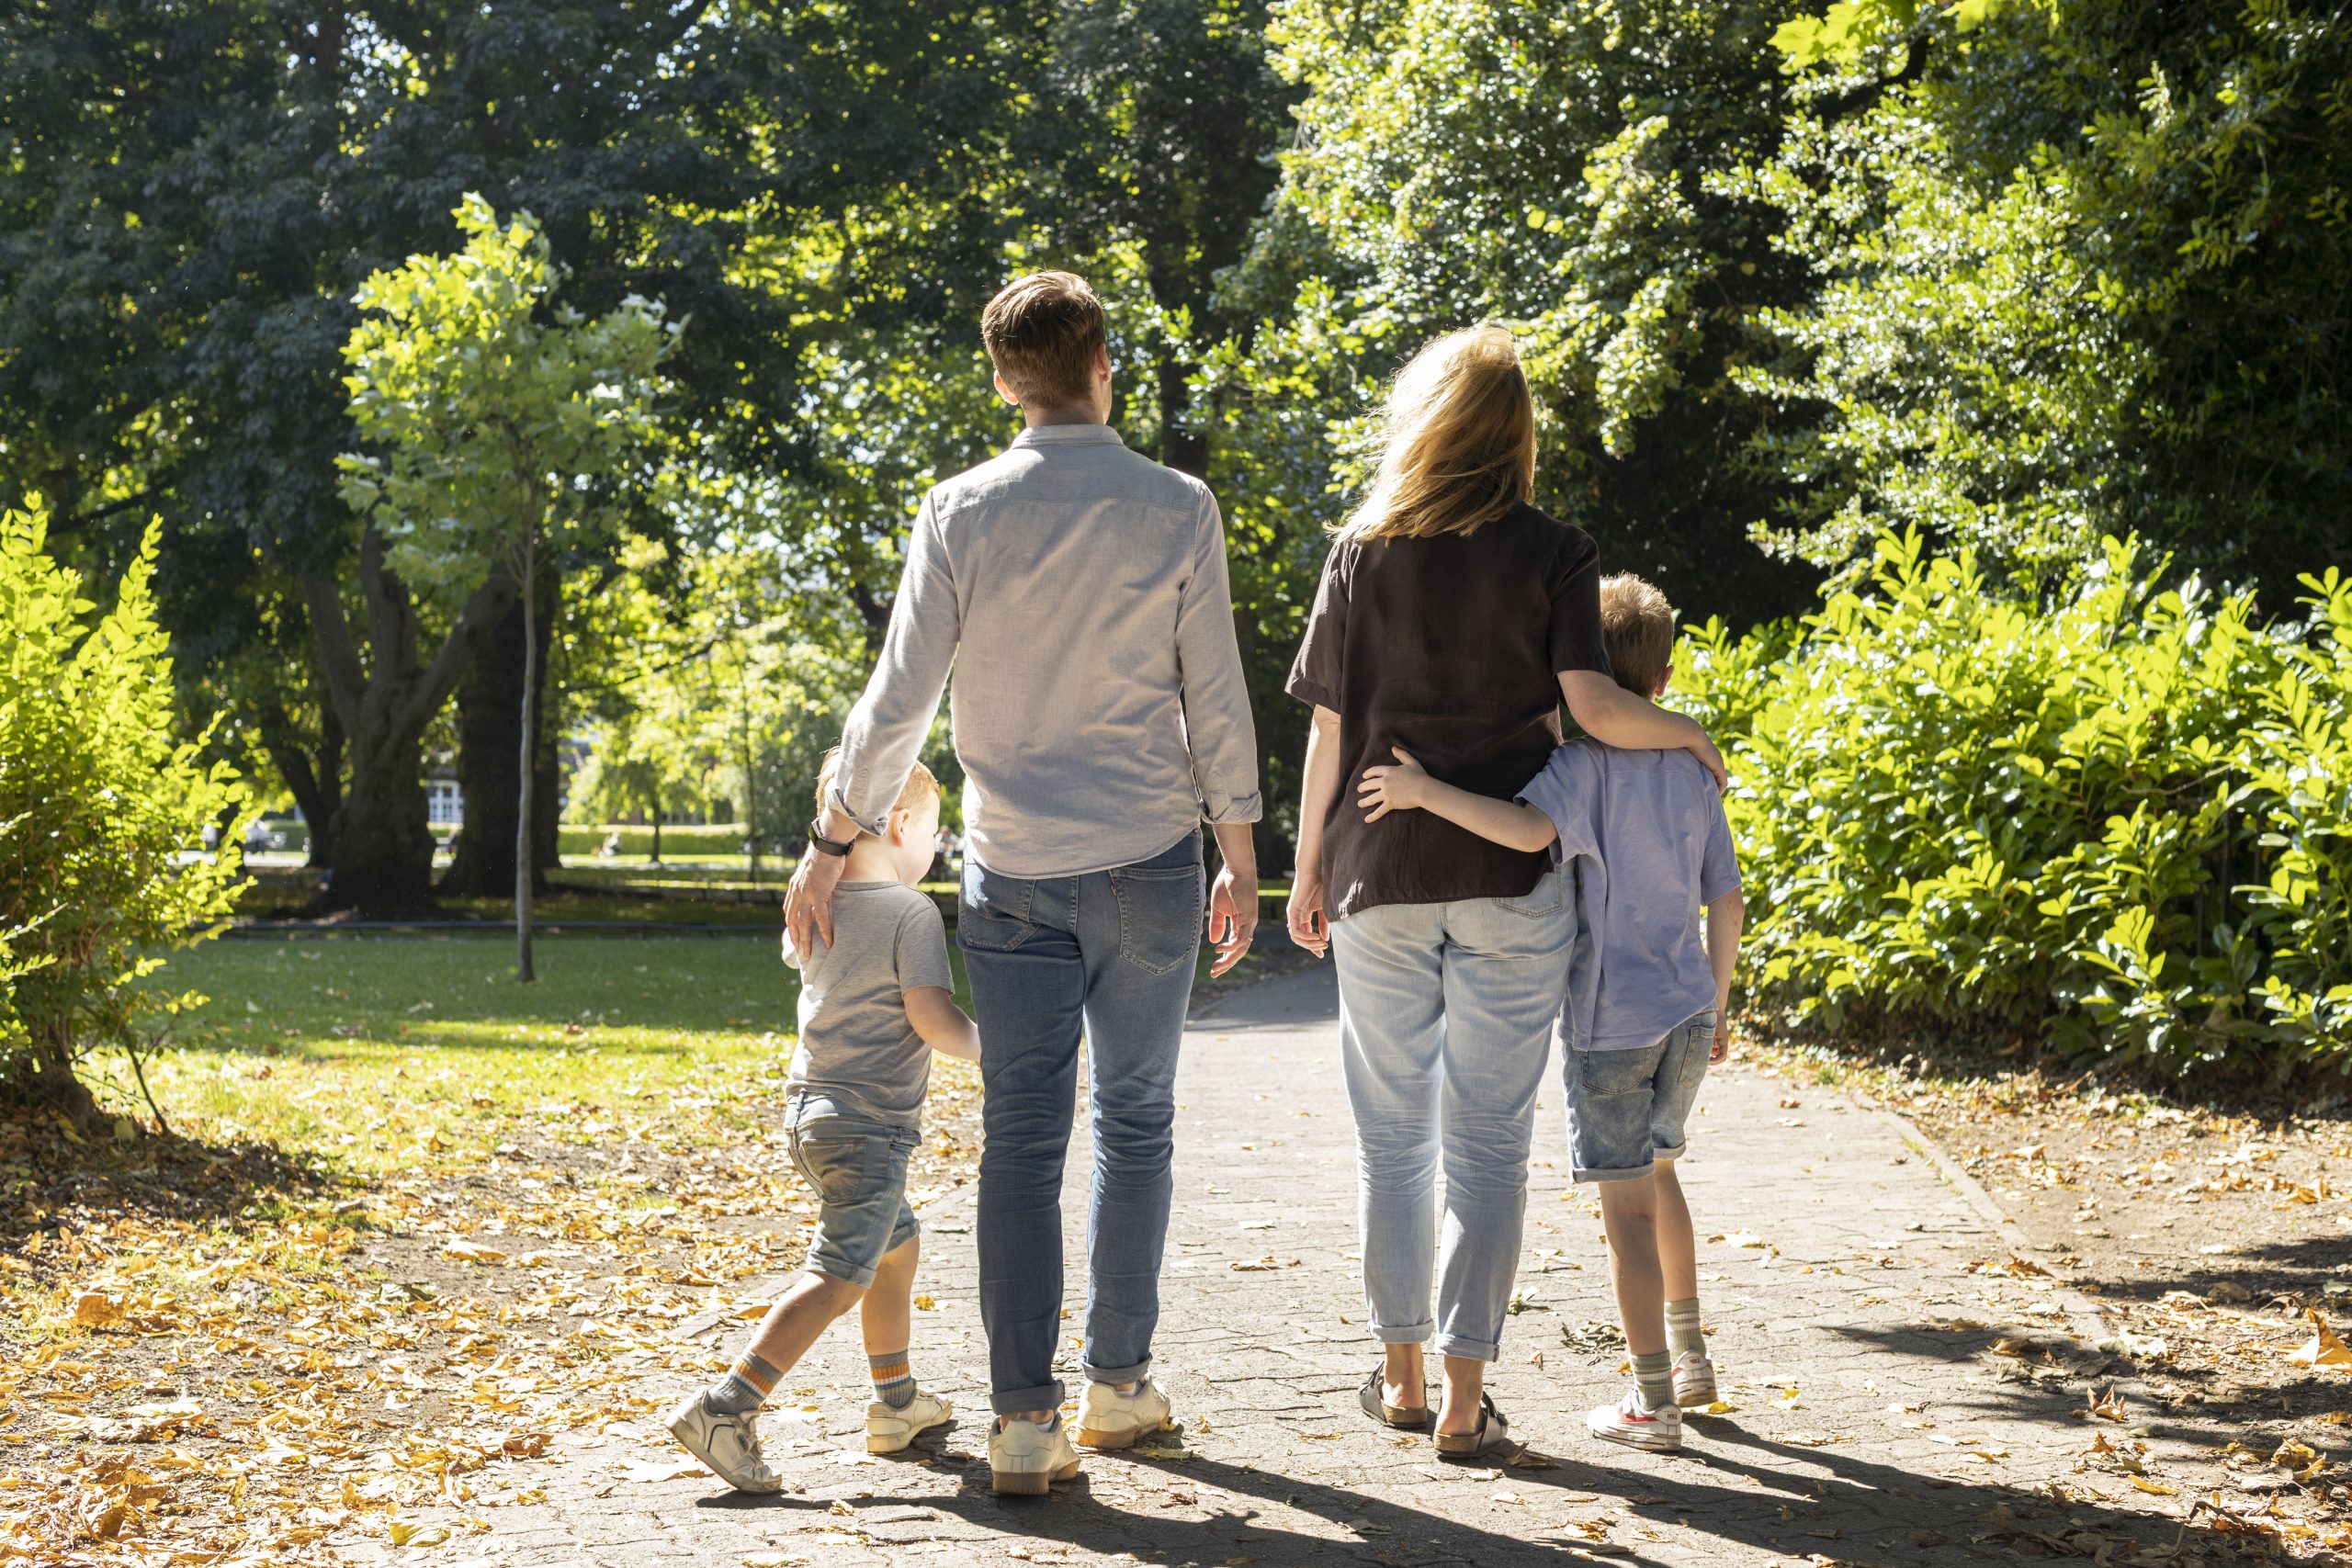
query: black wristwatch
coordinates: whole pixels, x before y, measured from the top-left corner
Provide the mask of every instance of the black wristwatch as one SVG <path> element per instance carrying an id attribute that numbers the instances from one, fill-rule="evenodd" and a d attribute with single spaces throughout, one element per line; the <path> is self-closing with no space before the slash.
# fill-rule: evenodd
<path id="1" fill-rule="evenodd" d="M 824 837 L 821 830 L 822 818 L 812 820 L 808 826 L 808 832 L 811 846 L 820 853 L 837 858 L 844 857 L 850 852 L 853 841 L 838 841 Z"/>

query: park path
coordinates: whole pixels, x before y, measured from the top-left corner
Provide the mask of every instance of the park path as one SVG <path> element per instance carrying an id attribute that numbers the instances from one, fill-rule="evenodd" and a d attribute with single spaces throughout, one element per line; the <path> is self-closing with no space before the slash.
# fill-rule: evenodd
<path id="1" fill-rule="evenodd" d="M 765 1417 L 772 1460 L 797 1489 L 775 1498 L 735 1498 L 705 1473 L 650 1479 L 664 1452 L 648 1433 L 570 1441 L 536 1506 L 493 1510 L 491 1535 L 451 1549 L 518 1563 L 851 1565 L 888 1563 L 1493 1564 L 1600 1559 L 1632 1564 L 1949 1563 L 2057 1560 L 2165 1561 L 2177 1527 L 2122 1475 L 2076 1468 L 2098 1427 L 2127 1442 L 2125 1430 L 2072 1413 L 2091 1403 L 2098 1358 L 2065 1345 L 2065 1332 L 2097 1333 L 2079 1297 L 2015 1262 L 2002 1228 L 1902 1122 L 1840 1096 L 1734 1063 L 1708 1081 L 1684 1172 L 1700 1227 L 1703 1305 L 1731 1413 L 1693 1422 L 1682 1456 L 1646 1456 L 1590 1441 L 1581 1414 L 1623 1387 L 1595 1208 L 1568 1183 L 1556 1074 L 1545 1094 L 1521 1275 L 1525 1309 L 1511 1319 L 1492 1387 L 1527 1455 L 1478 1469 L 1440 1465 L 1425 1438 L 1377 1430 L 1357 1412 L 1354 1391 L 1371 1359 L 1358 1284 L 1351 1127 L 1341 1092 L 1331 972 L 1321 967 L 1239 994 L 1194 1022 L 1184 1043 L 1176 1190 L 1158 1367 L 1182 1426 L 1136 1455 L 1089 1457 L 1083 1479 L 1046 1500 L 998 1499 L 988 1491 L 969 1186 L 931 1206 L 914 1365 L 962 1414 L 933 1452 L 876 1460 L 863 1454 L 864 1361 L 848 1325 L 827 1337 Z M 1082 1180 L 1067 1192 L 1073 1283 L 1081 1274 Z M 689 1322 L 714 1352 L 731 1349 L 739 1324 Z M 2059 1355 L 2016 1354 L 2027 1338 L 2048 1340 Z"/>

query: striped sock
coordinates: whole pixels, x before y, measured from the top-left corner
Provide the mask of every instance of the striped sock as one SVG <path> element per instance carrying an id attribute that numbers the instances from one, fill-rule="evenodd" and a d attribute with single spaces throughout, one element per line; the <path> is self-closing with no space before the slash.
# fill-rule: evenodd
<path id="1" fill-rule="evenodd" d="M 1705 1348 L 1698 1299 L 1693 1297 L 1683 1300 L 1668 1302 L 1665 1305 L 1665 1323 L 1669 1356 L 1678 1359 L 1685 1354 L 1695 1352 L 1704 1358 Z"/>
<path id="2" fill-rule="evenodd" d="M 1635 1354 L 1631 1357 L 1632 1368 L 1642 1404 L 1645 1409 L 1654 1410 L 1674 1404 L 1670 1356 L 1664 1351 L 1654 1354 Z"/>
<path id="3" fill-rule="evenodd" d="M 780 1370 L 747 1350 L 725 1377 L 707 1390 L 703 1399 L 707 1409 L 719 1415 L 741 1414 L 759 1409 L 780 1378 Z"/>
<path id="4" fill-rule="evenodd" d="M 910 1370 L 909 1351 L 903 1349 L 888 1355 L 869 1356 L 870 1373 L 877 1399 L 892 1409 L 903 1409 L 911 1402 L 918 1385 Z"/>

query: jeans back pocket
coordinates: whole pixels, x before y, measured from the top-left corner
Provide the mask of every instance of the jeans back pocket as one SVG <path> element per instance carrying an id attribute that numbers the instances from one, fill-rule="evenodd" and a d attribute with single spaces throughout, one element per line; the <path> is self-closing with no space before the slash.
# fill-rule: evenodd
<path id="1" fill-rule="evenodd" d="M 1121 958 L 1147 973 L 1159 976 L 1193 959 L 1202 939 L 1205 903 L 1205 874 L 1204 865 L 1197 863 L 1178 867 L 1145 869 L 1131 866 L 1110 872 L 1109 877 L 1119 911 Z"/>
<path id="2" fill-rule="evenodd" d="M 967 857 L 959 898 L 957 941 L 965 949 L 1002 952 L 1018 948 L 1035 930 L 1030 919 L 1035 885 L 1031 881 L 991 874 Z"/>

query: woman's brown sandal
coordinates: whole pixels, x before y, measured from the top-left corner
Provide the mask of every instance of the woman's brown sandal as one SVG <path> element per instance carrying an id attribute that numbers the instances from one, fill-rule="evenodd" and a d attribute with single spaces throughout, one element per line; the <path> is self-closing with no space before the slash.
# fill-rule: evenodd
<path id="1" fill-rule="evenodd" d="M 1472 1432 L 1458 1434 L 1438 1433 L 1434 1439 L 1439 1457 L 1453 1460 L 1469 1460 L 1508 1441 L 1508 1419 L 1495 1405 L 1490 1395 L 1482 1393 L 1479 1425 Z"/>
<path id="2" fill-rule="evenodd" d="M 1429 1406 L 1408 1407 L 1387 1404 L 1383 1396 L 1383 1377 L 1385 1367 L 1375 1366 L 1360 1390 L 1360 1400 L 1364 1412 L 1374 1420 L 1386 1427 L 1410 1430 L 1427 1429 L 1431 1424 L 1432 1416 Z"/>

